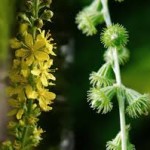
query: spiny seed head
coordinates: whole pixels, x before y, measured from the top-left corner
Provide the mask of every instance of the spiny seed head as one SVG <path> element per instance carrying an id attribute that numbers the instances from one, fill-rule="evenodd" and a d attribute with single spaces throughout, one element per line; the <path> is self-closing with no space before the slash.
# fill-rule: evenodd
<path id="1" fill-rule="evenodd" d="M 112 25 L 108 27 L 105 29 L 104 30 L 102 34 L 101 39 L 102 43 L 104 44 L 106 48 L 111 47 L 116 47 L 125 46 L 127 44 L 128 40 L 128 34 L 125 28 L 122 26 L 118 24 L 114 24 L 116 25 Z"/>

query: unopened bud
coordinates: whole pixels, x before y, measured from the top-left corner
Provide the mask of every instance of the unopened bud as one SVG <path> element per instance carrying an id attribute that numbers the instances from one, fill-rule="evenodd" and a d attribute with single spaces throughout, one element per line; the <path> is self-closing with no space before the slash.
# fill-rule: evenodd
<path id="1" fill-rule="evenodd" d="M 26 14 L 23 13 L 19 13 L 17 17 L 18 21 L 21 21 L 30 22 L 29 19 L 26 15 Z"/>
<path id="2" fill-rule="evenodd" d="M 25 5 L 27 11 L 31 11 L 33 7 L 33 5 L 32 1 L 27 1 Z"/>
<path id="3" fill-rule="evenodd" d="M 36 21 L 35 19 L 34 25 L 38 28 L 42 28 L 43 26 L 43 20 L 41 19 L 37 19 Z"/>
<path id="4" fill-rule="evenodd" d="M 41 18 L 48 21 L 51 21 L 51 19 L 53 16 L 53 12 L 49 10 L 45 10 L 42 15 Z"/>

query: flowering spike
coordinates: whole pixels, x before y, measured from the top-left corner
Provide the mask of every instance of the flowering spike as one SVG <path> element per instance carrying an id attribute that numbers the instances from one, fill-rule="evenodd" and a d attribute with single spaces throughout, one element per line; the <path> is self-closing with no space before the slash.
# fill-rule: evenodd
<path id="1" fill-rule="evenodd" d="M 48 111 L 52 109 L 51 105 L 56 96 L 54 93 L 49 91 L 48 86 L 53 84 L 52 82 L 56 79 L 51 71 L 56 69 L 51 69 L 53 62 L 51 55 L 55 56 L 55 53 L 53 51 L 54 47 L 53 40 L 49 32 L 45 33 L 45 31 L 41 29 L 43 25 L 43 19 L 39 17 L 39 11 L 44 13 L 45 12 L 52 12 L 46 8 L 41 10 L 40 5 L 42 2 L 38 0 L 30 1 L 30 0 L 25 3 L 29 9 L 19 15 L 21 17 L 20 38 L 14 38 L 10 41 L 10 45 L 12 49 L 14 49 L 15 56 L 9 77 L 10 79 L 10 85 L 7 90 L 8 94 L 10 98 L 9 103 L 12 108 L 8 115 L 15 116 L 14 121 L 9 122 L 8 128 L 14 137 L 14 141 L 7 141 L 2 144 L 2 149 L 7 150 L 29 150 L 37 146 L 42 139 L 41 135 L 43 131 L 37 124 L 39 119 L 38 118 L 42 111 Z M 43 18 L 48 21 L 53 15 Z M 47 1 L 46 5 L 52 1 Z M 33 11 L 29 11 L 30 8 Z"/>

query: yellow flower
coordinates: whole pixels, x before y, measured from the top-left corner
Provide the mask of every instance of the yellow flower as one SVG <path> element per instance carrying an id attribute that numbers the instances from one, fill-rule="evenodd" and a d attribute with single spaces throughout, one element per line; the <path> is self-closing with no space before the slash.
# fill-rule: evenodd
<path id="1" fill-rule="evenodd" d="M 11 105 L 14 109 L 11 110 L 8 114 L 8 116 L 11 116 L 16 115 L 16 117 L 18 120 L 22 118 L 22 116 L 24 113 L 23 105 L 25 104 L 21 101 L 21 99 L 16 100 L 16 99 L 11 98 L 9 101 L 10 107 Z"/>
<path id="2" fill-rule="evenodd" d="M 26 97 L 24 92 L 24 88 L 21 84 L 19 87 L 19 85 L 15 87 L 11 86 L 10 85 L 7 89 L 7 92 L 8 96 L 12 97 L 10 96 L 16 96 L 19 101 L 25 101 L 26 99 Z"/>
<path id="3" fill-rule="evenodd" d="M 27 97 L 29 98 L 27 99 L 37 99 L 38 94 L 36 93 L 38 92 L 34 91 L 31 85 L 27 85 L 25 89 Z"/>
<path id="4" fill-rule="evenodd" d="M 20 60 L 16 59 L 15 60 L 14 58 L 13 63 L 12 69 L 18 69 L 21 63 Z"/>
<path id="5" fill-rule="evenodd" d="M 45 44 L 38 40 L 35 40 L 35 43 L 31 34 L 26 34 L 24 38 L 24 47 L 20 48 L 21 49 L 16 50 L 16 57 L 19 57 L 26 61 L 26 63 L 30 66 L 33 62 L 37 60 L 38 61 L 47 61 L 49 58 L 48 52 L 47 54 L 44 50 L 45 48 Z"/>
<path id="6" fill-rule="evenodd" d="M 24 85 L 25 83 L 29 82 L 27 81 L 27 78 L 24 77 L 25 76 L 25 73 L 22 72 L 23 75 L 20 74 L 20 70 L 19 69 L 14 69 L 10 71 L 10 73 L 9 73 L 9 77 L 12 83 L 18 83 L 18 84 Z M 23 75 L 24 75 L 24 76 Z"/>
<path id="7" fill-rule="evenodd" d="M 24 113 L 24 109 L 19 109 L 16 115 L 16 117 L 18 120 L 22 118 L 22 116 Z"/>
<path id="8" fill-rule="evenodd" d="M 53 45 L 52 43 L 53 39 L 52 40 L 51 35 L 48 31 L 46 34 L 44 29 L 40 34 L 37 35 L 37 40 L 40 41 L 45 44 L 46 48 L 45 47 L 45 51 L 49 54 L 56 56 L 56 55 L 53 51 L 54 46 Z"/>
<path id="9" fill-rule="evenodd" d="M 22 143 L 20 141 L 16 140 L 15 140 L 13 144 L 14 149 L 17 150 L 21 150 L 21 147 Z"/>
<path id="10" fill-rule="evenodd" d="M 27 34 L 28 26 L 28 24 L 26 23 L 22 23 L 21 25 L 20 23 L 19 32 L 23 35 Z"/>
<path id="11" fill-rule="evenodd" d="M 16 115 L 16 117 L 19 121 L 21 119 L 23 114 L 24 114 L 24 109 L 22 108 L 20 109 L 15 109 L 11 110 L 8 114 L 8 116 L 11 116 Z"/>
<path id="12" fill-rule="evenodd" d="M 52 109 L 53 108 L 49 106 L 52 102 L 52 100 L 54 100 L 56 96 L 54 93 L 48 91 L 48 89 L 45 89 L 39 86 L 38 87 L 38 98 L 39 104 L 42 110 L 44 111 L 48 111 Z"/>
<path id="13" fill-rule="evenodd" d="M 33 140 L 37 141 L 37 143 L 40 139 L 41 141 L 41 135 L 44 131 L 43 132 L 42 128 L 34 128 L 33 135 Z"/>
<path id="14" fill-rule="evenodd" d="M 21 106 L 19 101 L 13 98 L 10 98 L 8 102 L 10 106 L 14 107 L 15 108 L 19 108 Z"/>
<path id="15" fill-rule="evenodd" d="M 28 118 L 28 123 L 32 125 L 36 124 L 37 123 L 39 119 L 36 117 L 32 115 L 31 114 Z"/>
<path id="16" fill-rule="evenodd" d="M 42 83 L 44 86 L 48 86 L 49 82 L 48 83 L 49 78 L 51 80 L 56 80 L 56 78 L 50 73 L 50 69 L 49 69 L 53 63 L 53 60 L 50 59 L 48 62 L 40 62 L 38 66 L 34 67 L 32 71 L 31 72 L 32 74 L 38 77 L 39 77 L 39 79 Z"/>

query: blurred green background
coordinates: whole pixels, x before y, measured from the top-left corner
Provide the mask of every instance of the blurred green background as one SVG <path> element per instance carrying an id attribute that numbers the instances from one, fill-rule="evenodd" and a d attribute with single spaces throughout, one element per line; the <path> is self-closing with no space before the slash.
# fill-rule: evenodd
<path id="1" fill-rule="evenodd" d="M 54 89 L 57 95 L 57 100 L 55 101 L 53 110 L 49 113 L 44 113 L 41 117 L 40 126 L 44 128 L 47 132 L 43 136 L 44 139 L 39 146 L 39 150 L 105 150 L 105 143 L 115 137 L 119 130 L 119 119 L 117 102 L 114 105 L 114 109 L 110 113 L 103 115 L 98 114 L 90 108 L 86 99 L 87 91 L 89 88 L 89 74 L 93 71 L 97 71 L 103 63 L 103 54 L 105 50 L 99 40 L 99 35 L 105 25 L 98 26 L 99 30 L 98 34 L 92 37 L 87 37 L 78 30 L 75 21 L 75 17 L 79 10 L 80 10 L 91 2 L 91 0 L 53 0 L 52 7 L 51 7 L 54 13 L 54 17 L 52 23 L 48 23 L 43 27 L 46 29 L 50 29 L 57 44 L 57 58 L 55 58 L 55 67 L 59 68 L 56 73 L 57 79 L 56 87 Z M 112 19 L 114 23 L 119 23 L 125 26 L 129 32 L 129 41 L 128 45 L 131 55 L 129 62 L 125 66 L 121 67 L 122 79 L 124 84 L 129 87 L 135 89 L 140 92 L 150 92 L 150 15 L 150 1 L 125 0 L 123 3 L 118 3 L 113 0 L 110 0 L 109 6 Z M 136 150 L 150 150 L 150 116 L 146 116 L 138 119 L 133 119 L 127 118 L 127 123 L 130 123 L 132 127 L 130 134 L 131 142 L 136 145 Z M 17 9 L 21 6 L 18 6 L 19 0 L 16 3 Z"/>

